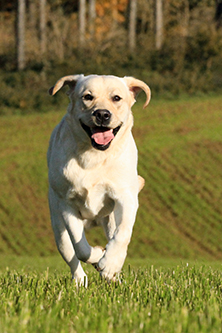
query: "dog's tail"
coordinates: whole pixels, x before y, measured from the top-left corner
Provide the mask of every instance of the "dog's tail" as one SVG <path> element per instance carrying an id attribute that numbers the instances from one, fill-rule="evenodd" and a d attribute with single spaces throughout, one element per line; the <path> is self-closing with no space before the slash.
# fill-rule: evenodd
<path id="1" fill-rule="evenodd" d="M 139 192 L 142 190 L 145 184 L 145 182 L 144 178 L 142 178 L 139 174 L 138 176 L 139 190 Z"/>

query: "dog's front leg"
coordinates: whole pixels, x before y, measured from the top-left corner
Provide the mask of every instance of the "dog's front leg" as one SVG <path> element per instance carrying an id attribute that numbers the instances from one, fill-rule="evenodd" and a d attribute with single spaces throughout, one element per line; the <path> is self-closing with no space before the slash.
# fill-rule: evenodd
<path id="1" fill-rule="evenodd" d="M 93 247 L 89 245 L 89 244 L 85 236 L 84 228 L 82 220 L 78 218 L 73 210 L 69 208 L 65 208 L 63 211 L 63 217 L 65 222 L 66 228 L 69 234 L 70 238 L 75 250 L 76 255 L 79 260 L 87 263 L 92 264 L 98 263 L 98 262 L 104 254 L 104 249 L 98 246 Z"/>
<path id="2" fill-rule="evenodd" d="M 124 263 L 127 253 L 127 249 L 131 238 L 133 227 L 135 220 L 138 207 L 138 196 L 128 193 L 126 193 L 123 200 L 118 200 L 115 204 L 114 217 L 115 215 L 116 229 L 112 239 L 108 243 L 106 247 L 106 251 L 103 257 L 98 263 L 97 268 L 100 272 L 101 276 L 108 280 L 115 280 L 115 275 L 120 272 Z"/>

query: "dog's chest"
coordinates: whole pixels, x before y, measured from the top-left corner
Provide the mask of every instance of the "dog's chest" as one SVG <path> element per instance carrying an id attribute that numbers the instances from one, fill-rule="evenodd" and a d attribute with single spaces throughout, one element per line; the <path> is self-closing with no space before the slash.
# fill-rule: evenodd
<path id="1" fill-rule="evenodd" d="M 92 186 L 87 189 L 83 187 L 77 191 L 76 187 L 70 188 L 68 192 L 68 199 L 71 205 L 77 210 L 80 215 L 81 219 L 86 219 L 93 220 L 97 218 L 101 218 L 106 216 L 110 214 L 113 210 L 114 206 L 114 199 L 110 198 L 109 193 L 105 191 L 105 187 L 101 184 L 96 185 Z"/>
<path id="2" fill-rule="evenodd" d="M 101 218 L 107 216 L 113 211 L 114 207 L 114 202 L 111 188 L 105 178 L 105 177 L 102 178 L 99 170 L 95 172 L 89 172 L 76 168 L 75 169 L 71 168 L 72 172 L 66 172 L 66 178 L 68 178 L 70 185 L 67 192 L 66 196 L 68 200 L 70 205 L 77 211 L 82 219 L 86 219 L 93 220 L 97 218 Z"/>

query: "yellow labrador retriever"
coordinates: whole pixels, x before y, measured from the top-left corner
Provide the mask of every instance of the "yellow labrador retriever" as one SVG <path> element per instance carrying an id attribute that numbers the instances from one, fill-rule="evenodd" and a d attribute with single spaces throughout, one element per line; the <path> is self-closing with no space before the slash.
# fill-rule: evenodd
<path id="1" fill-rule="evenodd" d="M 64 86 L 68 85 L 70 89 L 68 93 L 70 100 L 67 113 L 54 130 L 51 137 L 48 153 L 49 181 L 49 201 L 52 225 L 58 249 L 64 259 L 70 267 L 72 276 L 78 284 L 83 284 L 87 287 L 87 277 L 79 261 L 93 264 L 103 277 L 109 281 L 114 280 L 124 264 L 138 207 L 138 194 L 144 184 L 144 179 L 137 174 L 137 149 L 131 131 L 133 124 L 133 119 L 131 108 L 135 101 L 135 97 L 142 89 L 147 95 L 144 107 L 148 105 L 150 98 L 150 89 L 145 83 L 132 77 L 119 78 L 114 76 L 82 75 L 63 76 L 48 92 L 53 95 Z M 108 242 L 105 249 L 89 246 L 83 229 L 98 225 L 103 226 Z"/>

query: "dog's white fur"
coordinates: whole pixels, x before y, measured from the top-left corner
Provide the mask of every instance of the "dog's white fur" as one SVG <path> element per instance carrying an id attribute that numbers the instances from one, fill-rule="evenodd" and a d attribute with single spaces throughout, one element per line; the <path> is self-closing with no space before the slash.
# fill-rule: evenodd
<path id="1" fill-rule="evenodd" d="M 115 276 L 120 272 L 125 260 L 138 207 L 138 194 L 144 183 L 144 179 L 137 174 L 137 149 L 131 131 L 133 124 L 133 119 L 131 108 L 135 101 L 136 94 L 143 89 L 147 97 L 144 107 L 148 105 L 150 98 L 150 88 L 143 82 L 131 77 L 118 78 L 114 76 L 80 75 L 72 75 L 61 78 L 49 91 L 52 96 L 65 85 L 69 85 L 70 89 L 68 93 L 70 102 L 67 113 L 52 133 L 48 154 L 49 180 L 49 201 L 52 225 L 58 249 L 64 259 L 70 267 L 72 275 L 77 283 L 87 285 L 87 277 L 81 266 L 80 261 L 93 264 L 104 278 L 108 280 L 115 280 Z M 109 110 L 111 118 L 108 128 L 113 129 L 121 126 L 118 132 L 106 150 L 98 150 L 92 146 L 90 137 L 83 128 L 82 123 L 91 128 L 97 126 L 94 111 L 99 109 Z M 90 246 L 87 241 L 83 230 L 96 225 L 102 225 L 109 242 L 105 249 Z"/>

